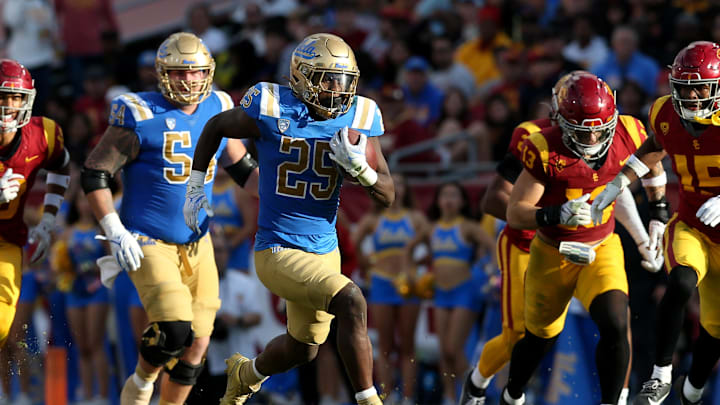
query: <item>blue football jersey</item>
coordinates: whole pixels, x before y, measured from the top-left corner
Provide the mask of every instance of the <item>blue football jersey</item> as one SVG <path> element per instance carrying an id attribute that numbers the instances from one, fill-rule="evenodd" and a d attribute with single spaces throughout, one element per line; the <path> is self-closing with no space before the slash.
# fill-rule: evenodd
<path id="1" fill-rule="evenodd" d="M 128 230 L 156 239 L 171 243 L 184 244 L 197 240 L 207 232 L 208 219 L 204 210 L 200 212 L 201 234 L 196 234 L 185 224 L 182 210 L 185 198 L 186 185 L 190 172 L 195 148 L 204 126 L 210 118 L 220 112 L 233 107 L 232 99 L 225 92 L 215 91 L 201 103 L 193 114 L 188 115 L 171 104 L 159 92 L 131 93 L 124 94 L 112 100 L 109 125 L 132 129 L 140 140 L 140 151 L 136 159 L 128 163 L 123 170 L 123 197 L 119 216 Z M 226 145 L 224 139 L 209 166 L 205 182 L 205 191 L 210 201 L 217 162 Z"/>
<path id="2" fill-rule="evenodd" d="M 373 100 L 360 96 L 355 97 L 349 110 L 337 118 L 325 120 L 317 120 L 312 117 L 308 108 L 302 101 L 295 97 L 289 87 L 263 82 L 255 85 L 248 90 L 240 104 L 248 115 L 256 119 L 261 135 L 255 142 L 259 157 L 260 182 L 259 189 L 260 203 L 255 251 L 278 246 L 295 248 L 314 253 L 327 253 L 335 249 L 337 245 L 335 226 L 342 177 L 329 155 L 331 151 L 329 142 L 335 132 L 346 126 L 362 132 L 368 136 L 378 136 L 384 133 L 381 112 Z"/>

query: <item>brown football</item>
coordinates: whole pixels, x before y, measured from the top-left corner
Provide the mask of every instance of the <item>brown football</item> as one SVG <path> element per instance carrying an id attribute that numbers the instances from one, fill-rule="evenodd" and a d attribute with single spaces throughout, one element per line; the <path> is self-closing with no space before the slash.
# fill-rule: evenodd
<path id="1" fill-rule="evenodd" d="M 368 165 L 374 170 L 377 170 L 377 158 L 376 153 L 369 138 L 368 139 L 365 152 Z M 361 132 L 355 129 L 349 128 L 348 131 L 348 139 L 353 145 L 357 145 L 359 141 Z M 354 178 L 350 176 L 341 169 L 346 179 L 352 182 L 356 182 Z"/>

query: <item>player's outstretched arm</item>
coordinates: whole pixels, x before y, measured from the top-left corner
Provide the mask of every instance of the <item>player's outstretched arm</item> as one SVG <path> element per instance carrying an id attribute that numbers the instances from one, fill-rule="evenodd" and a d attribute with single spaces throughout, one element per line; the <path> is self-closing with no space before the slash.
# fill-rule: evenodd
<path id="1" fill-rule="evenodd" d="M 192 170 L 196 170 L 205 173 L 213 156 L 217 151 L 223 138 L 252 138 L 259 137 L 260 133 L 254 119 L 249 116 L 240 108 L 236 107 L 218 114 L 213 117 L 206 123 L 195 149 L 193 159 Z"/>
<path id="2" fill-rule="evenodd" d="M 602 222 L 602 211 L 614 201 L 623 189 L 637 179 L 646 176 L 649 172 L 651 176 L 663 168 L 658 164 L 666 154 L 663 148 L 656 139 L 654 135 L 651 134 L 634 154 L 630 156 L 620 173 L 616 176 L 594 200 L 592 204 L 592 219 L 593 223 L 598 224 Z M 649 190 L 650 201 L 654 201 L 653 196 Z M 664 196 L 664 184 L 662 190 Z"/>
<path id="3" fill-rule="evenodd" d="M 124 226 L 115 210 L 112 195 L 108 184 L 112 176 L 128 162 L 134 160 L 140 151 L 140 142 L 134 131 L 130 129 L 110 125 L 98 144 L 89 155 L 82 170 L 81 177 L 82 187 L 95 216 L 98 220 L 108 241 L 109 241 L 113 255 L 119 266 L 124 269 L 133 271 L 138 269 L 144 255 L 135 237 Z"/>
<path id="4" fill-rule="evenodd" d="M 100 220 L 108 214 L 116 211 L 109 186 L 109 181 L 126 163 L 135 159 L 140 149 L 139 139 L 133 130 L 115 126 L 109 126 L 100 141 L 88 156 L 83 167 L 81 176 L 83 188 L 96 218 Z"/>

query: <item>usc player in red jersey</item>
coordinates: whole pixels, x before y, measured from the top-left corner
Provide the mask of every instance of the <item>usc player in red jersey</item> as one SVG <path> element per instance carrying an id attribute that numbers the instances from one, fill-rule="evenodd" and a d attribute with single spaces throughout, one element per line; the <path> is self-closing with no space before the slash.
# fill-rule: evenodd
<path id="1" fill-rule="evenodd" d="M 680 51 L 674 60 L 669 77 L 672 93 L 656 100 L 649 113 L 649 124 L 653 133 L 635 154 L 635 165 L 627 164 L 595 202 L 592 210 L 598 212 L 611 203 L 617 194 L 647 169 L 668 154 L 681 185 L 678 212 L 670 219 L 665 232 L 665 269 L 669 273 L 667 289 L 659 305 L 656 329 L 656 352 L 655 365 L 650 380 L 645 383 L 634 404 L 661 404 L 669 394 L 671 387 L 672 357 L 681 328 L 686 304 L 697 285 L 700 297 L 700 333 L 693 349 L 693 360 L 688 376 L 679 380 L 682 405 L 700 404 L 704 386 L 720 355 L 720 263 L 720 195 L 720 68 L 720 45 L 698 40 Z"/>
<path id="2" fill-rule="evenodd" d="M 524 404 L 523 389 L 546 352 L 554 343 L 562 330 L 571 298 L 575 295 L 589 312 L 600 332 L 596 358 L 603 404 L 617 404 L 624 382 L 629 359 L 628 326 L 628 288 L 620 239 L 614 232 L 614 205 L 608 206 L 598 224 L 592 224 L 589 203 L 621 169 L 623 164 L 647 137 L 643 124 L 633 117 L 618 115 L 613 92 L 605 82 L 588 72 L 576 71 L 568 75 L 557 85 L 553 100 L 556 124 L 528 136 L 523 143 L 521 159 L 524 168 L 513 188 L 508 202 L 507 217 L 509 226 L 517 229 L 538 230 L 530 245 L 530 255 L 525 277 L 525 336 L 516 343 L 511 356 L 509 381 L 501 397 L 501 404 Z M 659 168 L 654 165 L 653 176 L 658 175 Z"/>
<path id="3" fill-rule="evenodd" d="M 516 229 L 506 224 L 497 241 L 497 257 L 502 276 L 501 296 L 502 318 L 502 333 L 488 341 L 483 348 L 479 361 L 465 381 L 460 399 L 459 405 L 481 405 L 486 399 L 485 391 L 494 375 L 509 361 L 515 343 L 523 337 L 525 332 L 524 314 L 525 306 L 525 273 L 529 258 L 530 244 L 537 231 L 525 229 Z M 508 202 L 513 186 L 523 169 L 523 142 L 530 135 L 557 124 L 556 120 L 548 118 L 522 122 L 514 129 L 506 156 L 497 167 L 497 173 L 483 196 L 482 207 L 484 212 L 506 221 L 506 213 Z M 655 272 L 662 268 L 662 252 L 650 247 L 650 239 L 641 221 L 631 193 L 627 190 L 622 194 L 617 206 L 617 218 L 629 232 L 635 241 L 643 258 L 642 265 L 648 271 Z M 561 77 L 552 92 L 557 95 L 565 82 L 573 73 Z M 625 388 L 617 405 L 626 405 L 627 389 Z"/>
<path id="4" fill-rule="evenodd" d="M 15 314 L 15 308 L 20 291 L 23 255 L 22 248 L 29 241 L 30 262 L 40 262 L 47 254 L 50 243 L 50 236 L 55 224 L 55 216 L 62 202 L 64 193 L 69 183 L 69 156 L 64 146 L 61 128 L 53 121 L 44 117 L 30 117 L 36 92 L 30 74 L 26 68 L 14 60 L 0 59 L 0 346 L 5 342 Z M 24 206 L 27 199 L 27 191 L 31 189 L 39 170 L 45 168 L 48 172 L 43 214 L 40 223 L 29 232 L 23 220 Z"/>

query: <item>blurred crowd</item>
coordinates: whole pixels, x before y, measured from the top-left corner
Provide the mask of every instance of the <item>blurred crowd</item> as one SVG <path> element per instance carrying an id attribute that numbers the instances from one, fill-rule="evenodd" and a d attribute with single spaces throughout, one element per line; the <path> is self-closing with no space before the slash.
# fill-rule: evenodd
<path id="1" fill-rule="evenodd" d="M 248 87 L 261 80 L 286 84 L 291 51 L 302 38 L 313 32 L 330 32 L 342 37 L 354 48 L 361 74 L 358 93 L 378 100 L 387 132 L 381 139 L 384 153 L 392 163 L 420 163 L 448 167 L 459 162 L 490 164 L 504 157 L 513 127 L 525 120 L 548 116 L 552 86 L 562 74 L 575 69 L 586 69 L 605 79 L 616 92 L 620 112 L 646 121 L 649 105 L 657 96 L 669 94 L 667 67 L 678 50 L 697 39 L 720 42 L 720 0 L 359 0 L 239 0 L 219 13 L 211 2 L 197 2 L 187 9 L 185 24 L 130 43 L 123 43 L 111 0 L 1 0 L 5 38 L 3 56 L 18 60 L 30 70 L 38 90 L 33 114 L 49 116 L 60 124 L 75 167 L 72 185 L 78 186 L 77 170 L 106 128 L 110 101 L 124 92 L 156 91 L 155 49 L 170 31 L 186 30 L 202 37 L 217 62 L 214 84 L 239 101 Z M 76 263 L 64 260 L 61 245 L 48 263 L 26 273 L 12 339 L 0 355 L 0 370 L 4 369 L 2 402 L 12 397 L 18 405 L 42 400 L 30 387 L 40 378 L 35 358 L 26 354 L 43 352 L 48 342 L 76 350 L 78 389 L 70 397 L 89 402 L 113 397 L 112 376 L 133 371 L 132 363 L 107 369 L 108 357 L 135 359 L 134 344 L 146 322 L 129 280 L 125 290 L 105 291 L 96 281 L 74 277 Z M 662 293 L 663 274 L 651 275 L 639 271 L 632 241 L 627 246 L 634 342 L 634 369 L 646 371 L 651 363 L 655 306 Z M 259 285 L 241 304 L 225 299 L 218 329 L 233 341 L 247 341 L 249 330 L 271 316 L 281 323 L 283 307 Z M 311 374 L 301 371 L 276 388 L 284 397 L 277 403 L 314 403 L 321 400 L 342 402 L 329 371 L 310 383 L 301 383 Z M 67 231 L 62 240 L 96 227 L 78 187 L 69 189 L 65 211 Z M 497 302 L 497 282 L 491 254 L 477 255 L 474 270 L 485 275 L 482 300 L 488 301 L 471 322 L 479 324 Z M 368 266 L 362 260 L 369 252 L 350 236 L 359 218 L 351 216 L 339 221 L 350 271 Z M 253 280 L 249 257 L 236 276 L 226 276 L 225 297 L 238 297 L 230 288 Z M 680 354 L 697 334 L 697 307 L 691 308 Z M 318 370 L 338 370 L 338 361 L 330 351 L 318 359 Z M 418 334 L 434 331 L 430 316 L 419 314 Z M 393 161 L 393 153 L 422 142 L 424 147 Z M 211 358 L 223 358 L 223 354 L 209 354 L 209 376 L 223 374 Z M 235 246 L 252 236 L 252 226 L 231 238 Z M 108 343 L 108 335 L 131 342 L 123 351 Z M 468 361 L 482 333 L 470 333 Z M 205 392 L 223 391 L 217 382 L 208 377 Z M 485 220 L 483 229 L 492 237 L 499 225 Z M 246 225 L 254 223 L 254 209 L 243 214 Z M 479 194 L 471 192 L 467 205 L 476 208 Z M 424 212 L 432 203 L 427 197 L 416 209 Z M 30 331 L 38 337 L 33 345 L 24 343 Z M 418 367 L 418 393 L 426 385 Z M 234 338 L 222 322 L 240 329 Z M 635 388 L 647 375 L 632 376 Z M 443 384 L 437 370 L 429 381 Z M 426 401 L 440 400 L 440 389 Z M 202 393 L 190 398 L 205 404 Z M 38 220 L 31 209 L 28 223 Z M 250 340 L 261 346 L 261 336 Z M 216 249 L 234 249 L 219 243 Z M 354 279 L 367 277 L 361 270 Z M 406 175 L 423 175 L 414 169 Z M 400 173 L 401 165 L 390 169 Z M 36 314 L 40 307 L 45 317 Z"/>

